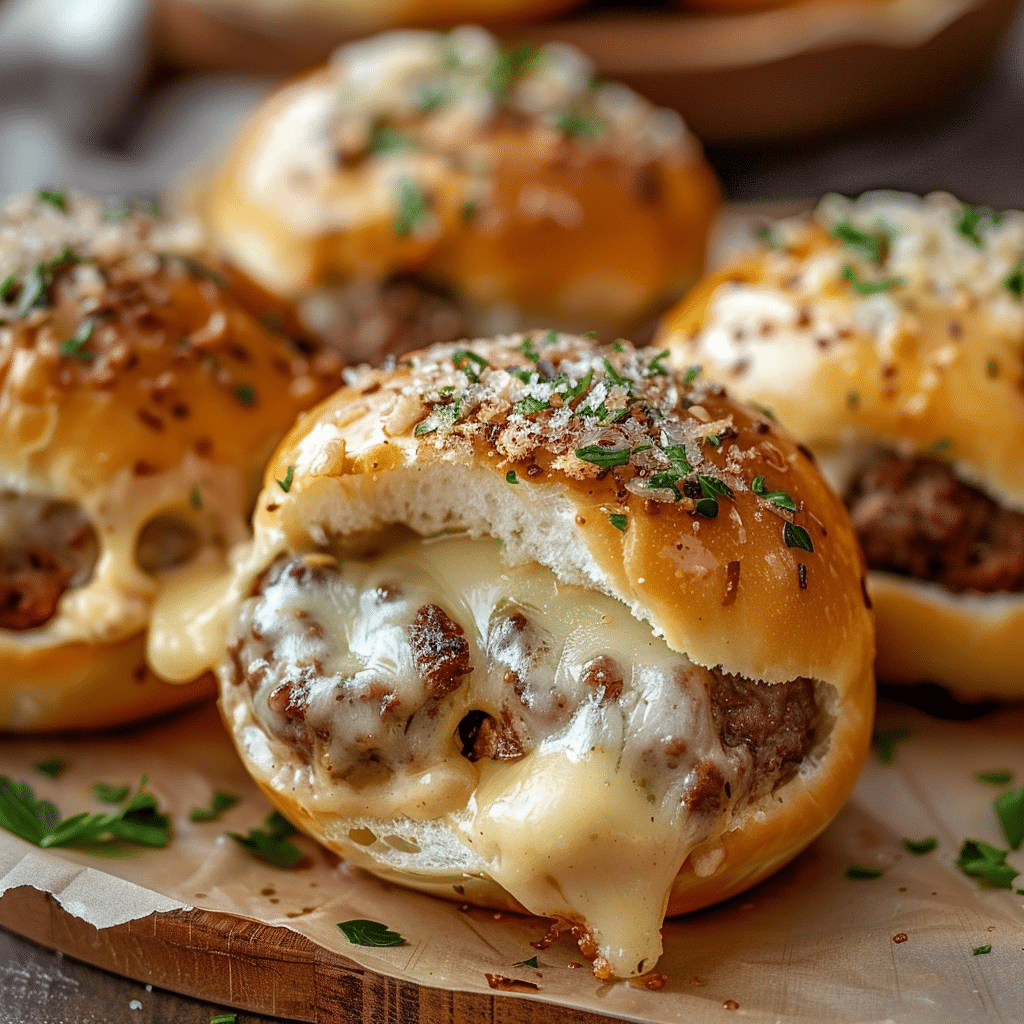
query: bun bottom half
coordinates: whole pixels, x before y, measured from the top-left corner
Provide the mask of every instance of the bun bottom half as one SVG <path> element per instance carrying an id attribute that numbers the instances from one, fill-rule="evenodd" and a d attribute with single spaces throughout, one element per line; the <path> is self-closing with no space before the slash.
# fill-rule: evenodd
<path id="1" fill-rule="evenodd" d="M 167 683 L 154 675 L 145 662 L 145 634 L 138 634 L 117 643 L 101 645 L 74 643 L 26 654 L 8 651 L 2 653 L 3 680 L 0 684 L 0 732 L 53 732 L 107 729 L 142 720 L 198 701 L 215 693 L 215 681 L 211 672 L 183 685 Z"/>
<path id="2" fill-rule="evenodd" d="M 937 585 L 876 571 L 869 574 L 869 590 L 879 625 L 877 636 L 876 673 L 881 683 L 939 683 L 961 701 L 998 700 L 1020 700 L 1024 695 L 1024 593 L 952 593 Z"/>

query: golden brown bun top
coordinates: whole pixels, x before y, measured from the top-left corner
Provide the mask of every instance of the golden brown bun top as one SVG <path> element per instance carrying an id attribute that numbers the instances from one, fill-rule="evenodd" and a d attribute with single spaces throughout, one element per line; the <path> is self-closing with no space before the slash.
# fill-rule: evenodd
<path id="1" fill-rule="evenodd" d="M 224 557 L 227 548 L 247 537 L 250 509 L 270 452 L 301 410 L 325 396 L 341 378 L 336 359 L 299 351 L 241 306 L 222 270 L 204 259 L 197 231 L 186 224 L 167 224 L 142 211 L 108 211 L 99 200 L 72 192 L 45 191 L 11 200 L 0 213 L 0 542 L 18 552 L 37 541 L 51 547 L 57 540 L 50 518 L 55 507 L 70 507 L 95 538 L 96 558 L 84 577 L 60 593 L 54 613 L 33 628 L 0 629 L 0 660 L 22 659 L 18 677 L 30 680 L 54 648 L 77 644 L 92 675 L 94 651 L 142 632 L 171 569 Z"/>
<path id="2" fill-rule="evenodd" d="M 4 439 L 0 461 L 4 474 L 38 482 L 62 497 L 92 491 L 126 470 L 142 478 L 172 471 L 190 454 L 214 465 L 233 467 L 254 483 L 263 470 L 262 456 L 305 406 L 313 403 L 330 388 L 320 368 L 240 306 L 223 272 L 203 257 L 197 230 L 187 224 L 167 225 L 141 211 L 109 213 L 100 202 L 76 193 L 48 192 L 13 199 L 0 214 L 0 432 Z"/>
<path id="3" fill-rule="evenodd" d="M 665 318 L 659 336 L 680 366 L 698 362 L 741 398 L 765 404 L 814 450 L 827 453 L 856 442 L 883 444 L 949 461 L 963 478 L 976 482 L 1010 506 L 1024 507 L 1024 392 L 1021 387 L 1021 362 L 1024 357 L 1024 214 L 971 208 L 942 193 L 921 197 L 895 193 L 870 193 L 857 200 L 826 196 L 813 215 L 785 220 L 761 230 L 761 247 L 705 280 Z"/>
<path id="4" fill-rule="evenodd" d="M 718 202 L 717 184 L 696 143 L 675 112 L 655 107 L 622 85 L 599 83 L 586 57 L 564 44 L 505 49 L 480 28 L 460 28 L 449 33 L 395 32 L 338 49 L 330 65 L 288 84 L 257 109 L 212 183 L 206 211 L 214 237 L 225 253 L 270 289 L 288 297 L 355 279 L 414 273 L 450 289 L 473 310 L 493 313 L 513 307 L 528 317 L 618 332 L 677 293 L 701 271 L 706 236 Z"/>
<path id="5" fill-rule="evenodd" d="M 620 599 L 664 636 L 669 646 L 698 663 L 773 682 L 808 676 L 832 683 L 844 695 L 870 673 L 873 637 L 863 589 L 864 567 L 844 509 L 803 450 L 770 420 L 728 398 L 719 386 L 666 369 L 664 354 L 628 346 L 596 347 L 579 338 L 538 331 L 530 335 L 431 348 L 394 368 L 367 372 L 323 404 L 286 437 L 271 464 L 255 518 L 256 544 L 248 571 L 259 572 L 283 549 L 314 549 L 329 536 L 358 546 L 396 521 L 427 535 L 452 531 L 498 536 L 510 561 L 538 561 L 566 581 L 596 588 Z"/>

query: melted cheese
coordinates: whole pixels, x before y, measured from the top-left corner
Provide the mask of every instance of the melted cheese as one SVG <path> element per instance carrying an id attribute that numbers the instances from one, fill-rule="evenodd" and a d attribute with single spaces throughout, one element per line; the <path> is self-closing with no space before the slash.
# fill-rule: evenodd
<path id="1" fill-rule="evenodd" d="M 232 634 L 242 678 L 225 665 L 229 699 L 247 701 L 262 731 L 291 747 L 296 758 L 282 759 L 280 745 L 252 736 L 241 740 L 261 776 L 294 792 L 296 776 L 307 775 L 313 793 L 307 812 L 351 820 L 403 820 L 405 837 L 415 844 L 421 827 L 445 823 L 463 843 L 476 870 L 493 878 L 530 911 L 584 925 L 613 973 L 628 977 L 650 969 L 660 952 L 659 930 L 673 880 L 693 847 L 721 834 L 744 799 L 747 752 L 723 747 L 712 716 L 704 671 L 670 649 L 618 601 L 589 589 L 565 585 L 538 564 L 503 567 L 498 542 L 447 537 L 394 544 L 378 558 L 337 563 L 327 554 L 277 564 L 238 612 Z M 470 670 L 450 693 L 431 694 L 410 638 L 411 622 L 424 605 L 437 605 L 465 632 Z M 521 751 L 507 760 L 465 757 L 459 730 L 468 712 L 482 712 L 510 726 Z M 688 800 L 709 765 L 722 783 L 716 809 L 690 814 Z M 609 693 L 587 681 L 587 666 L 605 657 L 621 668 L 622 692 Z"/>

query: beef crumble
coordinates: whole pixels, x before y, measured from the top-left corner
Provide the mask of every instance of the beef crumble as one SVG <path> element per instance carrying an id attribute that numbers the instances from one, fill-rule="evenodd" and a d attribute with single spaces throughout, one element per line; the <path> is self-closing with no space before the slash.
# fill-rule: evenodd
<path id="1" fill-rule="evenodd" d="M 60 598 L 71 587 L 85 583 L 91 575 L 98 555 L 98 542 L 94 531 L 81 509 L 70 503 L 53 501 L 5 492 L 0 494 L 0 629 L 23 631 L 43 626 L 56 614 Z"/>
<path id="2" fill-rule="evenodd" d="M 937 583 L 953 592 L 974 591 L 985 593 L 1024 591 L 1024 514 L 1001 507 L 982 491 L 956 478 L 950 465 L 932 457 L 903 458 L 893 453 L 879 453 L 863 468 L 847 490 L 846 501 L 869 568 Z"/>

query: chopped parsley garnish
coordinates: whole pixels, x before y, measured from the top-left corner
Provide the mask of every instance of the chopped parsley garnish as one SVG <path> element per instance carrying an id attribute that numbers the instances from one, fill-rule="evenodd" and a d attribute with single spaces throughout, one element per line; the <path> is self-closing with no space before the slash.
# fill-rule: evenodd
<path id="1" fill-rule="evenodd" d="M 946 437 L 942 437 L 935 440 L 932 445 L 932 449 L 937 451 L 950 450 L 953 446 L 953 442 L 951 438 Z"/>
<path id="2" fill-rule="evenodd" d="M 1016 850 L 1024 843 L 1024 786 L 1020 789 L 1004 793 L 995 800 L 995 810 L 1011 849 Z"/>
<path id="3" fill-rule="evenodd" d="M 295 466 L 290 464 L 287 468 L 287 471 L 283 480 L 277 479 L 276 481 L 278 485 L 284 493 L 289 493 L 294 481 Z"/>
<path id="4" fill-rule="evenodd" d="M 60 255 L 50 261 L 42 261 L 32 269 L 21 283 L 17 306 L 18 317 L 24 317 L 34 309 L 44 307 L 49 303 L 48 290 L 59 272 L 82 262 L 82 258 L 73 251 L 65 244 Z M 5 290 L 9 286 L 5 281 Z"/>
<path id="5" fill-rule="evenodd" d="M 1014 295 L 1019 298 L 1024 297 L 1024 258 L 1022 258 L 1015 269 L 1006 279 L 1004 283 L 1006 288 Z"/>
<path id="6" fill-rule="evenodd" d="M 519 967 L 538 968 L 538 960 L 536 954 L 527 959 L 511 964 L 512 967 Z"/>
<path id="7" fill-rule="evenodd" d="M 389 123 L 383 118 L 377 118 L 371 127 L 368 143 L 368 151 L 377 155 L 407 151 L 416 147 L 416 141 L 413 136 Z"/>
<path id="8" fill-rule="evenodd" d="M 627 515 L 615 513 L 609 515 L 610 522 L 613 527 L 622 532 L 626 532 L 628 527 Z"/>
<path id="9" fill-rule="evenodd" d="M 989 954 L 992 950 L 992 944 L 985 944 L 973 948 L 971 953 L 975 956 Z"/>
<path id="10" fill-rule="evenodd" d="M 553 346 L 558 343 L 559 333 L 556 329 L 549 329 L 544 336 L 544 344 L 547 346 Z"/>
<path id="11" fill-rule="evenodd" d="M 118 786 L 100 782 L 92 785 L 92 792 L 96 799 L 104 803 L 117 804 L 121 803 L 126 799 L 130 792 L 130 786 L 126 784 Z"/>
<path id="12" fill-rule="evenodd" d="M 218 1014 L 211 1018 L 209 1024 L 236 1024 L 237 1020 L 237 1015 L 234 1013 L 228 1013 L 224 1014 Z"/>
<path id="13" fill-rule="evenodd" d="M 191 490 L 190 495 L 190 504 L 193 509 L 197 511 L 201 510 L 203 506 L 202 498 L 200 489 L 198 485 L 194 485 Z"/>
<path id="14" fill-rule="evenodd" d="M 410 178 L 406 176 L 398 180 L 396 188 L 397 205 L 395 215 L 395 228 L 400 235 L 408 235 L 414 233 L 428 216 L 430 211 L 430 202 L 422 186 Z"/>
<path id="15" fill-rule="evenodd" d="M 872 737 L 871 748 L 874 755 L 880 764 L 888 766 L 894 764 L 898 745 L 909 738 L 911 734 L 910 729 L 903 727 L 884 730 L 876 730 Z"/>
<path id="16" fill-rule="evenodd" d="M 956 230 L 969 241 L 976 246 L 981 247 L 984 241 L 981 234 L 981 229 L 987 224 L 995 227 L 1002 223 L 1004 218 L 1002 214 L 982 207 L 965 207 L 955 222 Z"/>
<path id="17" fill-rule="evenodd" d="M 784 525 L 783 532 L 784 543 L 790 548 L 796 548 L 812 552 L 814 551 L 812 540 L 807 530 L 800 526 L 787 521 Z"/>
<path id="18" fill-rule="evenodd" d="M 50 189 L 40 189 L 37 193 L 38 199 L 53 206 L 62 212 L 66 212 L 68 203 L 67 198 L 67 194 L 64 190 Z"/>
<path id="19" fill-rule="evenodd" d="M 981 840 L 966 839 L 954 864 L 965 874 L 978 879 L 995 888 L 1011 888 L 1014 880 L 1019 872 L 1006 862 L 1007 851 L 998 848 Z"/>
<path id="20" fill-rule="evenodd" d="M 841 274 L 843 282 L 859 294 L 864 295 L 870 295 L 890 291 L 901 287 L 904 283 L 901 278 L 885 278 L 875 281 L 868 281 L 861 278 L 856 269 L 852 265 L 848 264 L 843 267 Z"/>
<path id="21" fill-rule="evenodd" d="M 564 112 L 557 120 L 557 127 L 566 137 L 571 138 L 593 139 L 598 137 L 604 132 L 604 123 L 598 116 L 571 109 Z"/>
<path id="22" fill-rule="evenodd" d="M 192 276 L 207 279 L 219 287 L 227 287 L 228 282 L 224 276 L 218 272 L 210 268 L 195 258 L 185 255 L 177 255 L 176 257 L 181 264 L 187 269 Z"/>
<path id="23" fill-rule="evenodd" d="M 881 869 L 869 866 L 861 865 L 851 865 L 846 870 L 845 875 L 848 879 L 859 880 L 868 880 L 880 878 L 883 873 Z"/>
<path id="24" fill-rule="evenodd" d="M 189 813 L 189 820 L 195 823 L 206 823 L 216 821 L 228 810 L 237 805 L 240 801 L 239 797 L 223 791 L 218 790 L 213 793 L 208 807 L 193 807 Z"/>
<path id="25" fill-rule="evenodd" d="M 229 831 L 227 835 L 257 859 L 277 867 L 288 868 L 296 867 L 306 859 L 306 855 L 299 849 L 287 841 L 287 837 L 297 833 L 297 829 L 280 814 L 275 811 L 268 815 L 262 828 L 253 828 L 245 835 Z"/>
<path id="26" fill-rule="evenodd" d="M 670 351 L 665 349 L 654 357 L 647 366 L 646 371 L 649 374 L 667 375 L 667 371 L 662 364 L 665 359 L 669 357 Z"/>
<path id="27" fill-rule="evenodd" d="M 853 389 L 846 394 L 846 405 L 852 410 L 857 410 L 860 405 L 860 396 L 858 392 Z"/>
<path id="28" fill-rule="evenodd" d="M 25 782 L 16 782 L 6 776 L 0 776 L 0 826 L 41 848 L 92 844 L 117 838 L 141 845 L 163 847 L 169 843 L 169 818 L 158 812 L 155 797 L 145 790 L 145 778 L 135 795 L 117 811 L 106 814 L 83 812 L 64 818 L 56 806 L 48 800 L 37 800 L 31 788 Z"/>
<path id="29" fill-rule="evenodd" d="M 479 210 L 479 206 L 477 202 L 473 200 L 465 200 L 460 207 L 460 216 L 463 222 L 470 222 L 474 220 Z"/>
<path id="30" fill-rule="evenodd" d="M 421 86 L 415 101 L 417 110 L 423 113 L 431 113 L 452 102 L 454 95 L 451 89 L 443 83 L 435 82 L 427 82 Z"/>
<path id="31" fill-rule="evenodd" d="M 399 934 L 388 929 L 386 925 L 371 920 L 361 919 L 356 919 L 338 923 L 337 926 L 352 944 L 370 947 L 391 947 L 405 945 L 407 940 Z"/>
<path id="32" fill-rule="evenodd" d="M 881 264 L 888 254 L 891 238 L 891 234 L 883 225 L 879 225 L 874 231 L 864 231 L 857 228 L 849 221 L 845 221 L 835 226 L 833 230 L 834 237 L 846 247 L 856 252 L 875 264 Z"/>
<path id="33" fill-rule="evenodd" d="M 0 285 L 0 301 L 7 303 L 12 302 L 18 293 L 18 289 L 15 275 L 12 272 Z"/>
<path id="34" fill-rule="evenodd" d="M 95 358 L 95 353 L 84 348 L 91 338 L 96 324 L 96 318 L 89 317 L 82 321 L 72 336 L 62 341 L 59 347 L 59 353 L 62 357 L 75 359 L 84 363 L 92 362 Z"/>
<path id="35" fill-rule="evenodd" d="M 481 371 L 490 367 L 486 359 L 468 350 L 456 350 L 452 355 L 451 359 L 455 368 L 464 372 L 471 383 L 478 383 L 480 379 L 478 370 L 474 369 L 473 364 Z"/>
<path id="36" fill-rule="evenodd" d="M 933 851 L 938 847 L 938 840 L 934 837 L 930 837 L 920 840 L 904 840 L 903 846 L 911 853 L 917 855 L 924 855 Z"/>
<path id="37" fill-rule="evenodd" d="M 576 385 L 567 389 L 564 393 L 564 401 L 568 403 L 578 398 L 590 388 L 593 376 L 593 370 L 588 370 L 588 372 L 578 381 Z"/>
<path id="38" fill-rule="evenodd" d="M 782 509 L 792 512 L 797 512 L 797 507 L 791 496 L 784 492 L 778 491 L 767 491 L 764 476 L 759 476 L 754 478 L 751 486 L 754 494 Z"/>
<path id="39" fill-rule="evenodd" d="M 254 389 L 251 385 L 245 384 L 237 386 L 234 392 L 235 398 L 242 404 L 246 406 L 253 406 L 256 402 L 256 394 Z"/>
<path id="40" fill-rule="evenodd" d="M 687 370 L 685 374 L 684 381 L 685 385 L 692 385 L 696 380 L 703 368 L 701 365 L 691 365 Z"/>
<path id="41" fill-rule="evenodd" d="M 516 350 L 520 352 L 532 363 L 538 363 L 540 356 L 534 347 L 532 337 L 527 336 L 520 345 L 516 346 Z"/>
<path id="42" fill-rule="evenodd" d="M 628 464 L 631 452 L 629 448 L 607 448 L 596 444 L 575 449 L 574 453 L 578 459 L 606 468 Z"/>
<path id="43" fill-rule="evenodd" d="M 764 224 L 757 227 L 754 233 L 756 238 L 760 241 L 767 247 L 778 252 L 784 253 L 788 251 L 786 246 L 779 238 L 772 226 L 768 224 Z"/>
<path id="44" fill-rule="evenodd" d="M 67 768 L 67 762 L 61 759 L 55 757 L 43 760 L 34 765 L 35 770 L 53 779 L 57 779 Z"/>
<path id="45" fill-rule="evenodd" d="M 604 358 L 603 363 L 607 378 L 615 385 L 629 387 L 629 381 L 620 375 L 608 358 Z"/>
<path id="46" fill-rule="evenodd" d="M 526 396 L 512 407 L 515 413 L 530 416 L 550 407 L 550 402 L 546 400 L 531 396 Z"/>
<path id="47" fill-rule="evenodd" d="M 994 358 L 987 359 L 986 368 L 986 373 L 989 378 L 994 379 L 999 376 L 999 362 Z"/>
<path id="48" fill-rule="evenodd" d="M 497 58 L 487 77 L 487 86 L 497 102 L 505 102 L 510 98 L 515 84 L 526 74 L 534 68 L 541 54 L 539 47 L 530 45 L 517 45 L 502 51 Z"/>
<path id="49" fill-rule="evenodd" d="M 512 484 L 518 484 L 519 482 L 516 472 L 513 470 L 509 470 L 506 474 L 505 478 L 507 483 Z"/>
<path id="50" fill-rule="evenodd" d="M 994 770 L 990 771 L 976 772 L 975 779 L 980 782 L 995 786 L 1007 785 L 1013 781 L 1013 773 L 1007 770 Z"/>
<path id="51" fill-rule="evenodd" d="M 734 497 L 733 492 L 729 486 L 717 478 L 709 475 L 698 475 L 698 480 L 705 497 L 715 497 L 722 496 L 730 498 Z"/>

